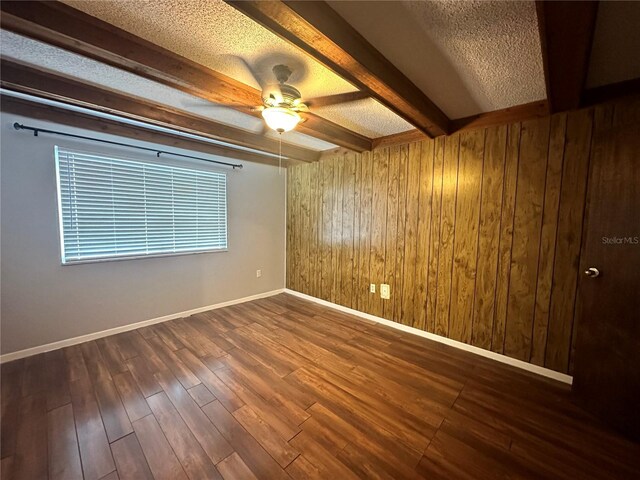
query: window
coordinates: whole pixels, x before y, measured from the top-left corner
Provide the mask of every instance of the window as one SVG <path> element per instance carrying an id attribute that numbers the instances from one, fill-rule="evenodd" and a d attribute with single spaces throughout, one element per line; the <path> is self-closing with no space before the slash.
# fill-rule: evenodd
<path id="1" fill-rule="evenodd" d="M 127 160 L 110 156 L 65 150 L 55 147 L 62 258 L 62 264 L 69 264 L 100 260 L 225 250 L 227 246 L 226 174 L 192 168 L 182 168 L 145 162 Z"/>

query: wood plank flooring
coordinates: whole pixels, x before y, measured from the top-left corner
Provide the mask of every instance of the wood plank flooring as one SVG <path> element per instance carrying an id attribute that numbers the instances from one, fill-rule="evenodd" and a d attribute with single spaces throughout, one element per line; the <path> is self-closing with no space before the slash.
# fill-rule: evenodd
<path id="1" fill-rule="evenodd" d="M 2 365 L 1 469 L 3 479 L 254 479 L 377 479 L 614 478 L 627 479 L 640 477 L 640 446 L 619 437 L 571 403 L 569 387 L 430 341 L 284 294 L 128 332 Z"/>

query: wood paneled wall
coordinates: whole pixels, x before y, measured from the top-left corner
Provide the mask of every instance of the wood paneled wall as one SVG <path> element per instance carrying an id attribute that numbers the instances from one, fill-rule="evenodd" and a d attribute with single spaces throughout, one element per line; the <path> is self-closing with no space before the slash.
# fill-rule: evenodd
<path id="1" fill-rule="evenodd" d="M 574 332 L 579 259 L 587 179 L 595 109 L 588 109 L 531 121 L 458 133 L 451 136 L 342 156 L 288 168 L 287 251 L 287 286 L 291 289 L 561 372 L 570 372 Z M 391 285 L 391 300 L 381 300 L 379 293 L 369 294 L 369 283 Z"/>

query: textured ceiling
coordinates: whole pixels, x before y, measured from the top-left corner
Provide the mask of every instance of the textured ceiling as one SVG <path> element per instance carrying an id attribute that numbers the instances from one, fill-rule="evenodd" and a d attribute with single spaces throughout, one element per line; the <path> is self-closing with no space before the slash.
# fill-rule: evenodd
<path id="1" fill-rule="evenodd" d="M 451 118 L 458 118 L 539 100 L 546 97 L 542 60 L 535 6 L 532 1 L 491 1 L 477 0 L 455 1 L 386 1 L 368 2 L 365 9 L 361 1 L 329 1 L 332 7 L 421 89 Z"/>
<path id="2" fill-rule="evenodd" d="M 255 132 L 261 132 L 263 125 L 263 120 L 231 109 L 220 107 L 182 92 L 87 58 L 2 30 L 0 34 L 1 53 L 3 57 L 16 59 L 22 62 L 40 67 L 97 85 L 107 87 L 134 96 L 186 111 Z M 293 131 L 283 134 L 283 141 L 304 146 L 317 150 L 323 150 L 334 148 L 333 144 Z M 276 132 L 268 132 L 269 136 L 277 137 Z"/>
<path id="3" fill-rule="evenodd" d="M 535 7 L 533 1 L 449 0 L 423 1 L 359 1 L 329 0 L 330 5 L 436 103 L 451 119 L 459 118 L 543 99 L 546 95 Z M 307 98 L 354 91 L 355 87 L 322 65 L 220 0 L 63 0 L 68 4 L 179 54 L 257 88 L 274 80 L 270 68 L 277 63 L 286 63 L 295 70 L 290 80 Z M 140 77 L 8 32 L 2 32 L 2 55 L 46 68 L 73 77 L 154 101 L 256 132 L 262 129 L 262 120 L 210 103 Z M 601 2 L 595 35 L 587 86 L 592 87 L 640 77 L 640 2 Z M 319 115 L 369 137 L 378 137 L 409 130 L 413 127 L 372 98 L 346 104 L 315 109 Z M 333 148 L 332 144 L 295 132 L 288 132 L 287 141 L 318 150 Z"/>
<path id="4" fill-rule="evenodd" d="M 65 3 L 163 47 L 254 87 L 261 88 L 261 84 L 275 82 L 271 69 L 275 64 L 284 63 L 294 69 L 290 81 L 306 98 L 354 91 L 358 89 L 310 57 L 220 0 L 127 0 L 105 1 L 65 0 Z M 369 137 L 378 137 L 412 129 L 411 125 L 374 100 L 314 109 L 319 115 Z"/>
<path id="5" fill-rule="evenodd" d="M 590 66 L 587 79 L 587 87 L 595 87 L 637 78 L 640 78 L 640 1 L 612 2 L 599 2 L 598 13 L 592 48 Z"/>

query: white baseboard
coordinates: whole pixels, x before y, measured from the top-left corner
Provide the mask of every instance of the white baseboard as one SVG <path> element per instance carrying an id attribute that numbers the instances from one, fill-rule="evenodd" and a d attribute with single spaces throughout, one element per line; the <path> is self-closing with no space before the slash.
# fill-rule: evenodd
<path id="1" fill-rule="evenodd" d="M 286 290 L 284 288 L 245 297 L 189 310 L 175 313 L 130 324 L 80 336 L 18 351 L 0 355 L 0 364 L 73 345 L 124 332 L 178 318 L 187 317 L 199 313 L 220 308 L 263 298 L 282 293 Z"/>
<path id="2" fill-rule="evenodd" d="M 432 340 L 503 363 L 549 378 L 571 385 L 574 377 L 564 374 L 503 355 L 428 332 L 398 323 L 356 310 L 333 303 L 289 289 L 285 289 L 286 293 L 332 308 L 347 313 L 380 323 L 387 326 Z"/>

